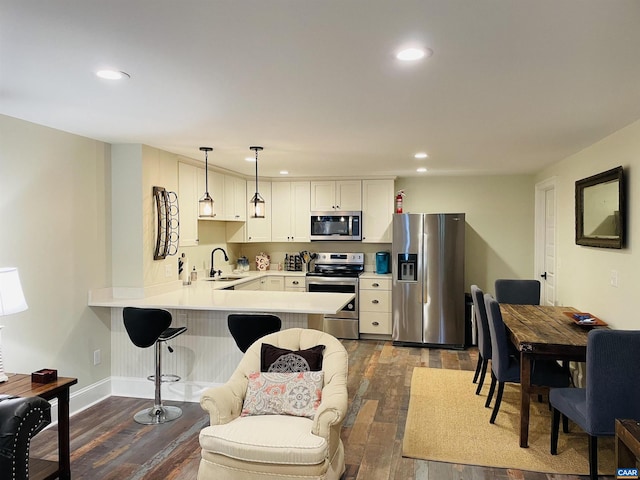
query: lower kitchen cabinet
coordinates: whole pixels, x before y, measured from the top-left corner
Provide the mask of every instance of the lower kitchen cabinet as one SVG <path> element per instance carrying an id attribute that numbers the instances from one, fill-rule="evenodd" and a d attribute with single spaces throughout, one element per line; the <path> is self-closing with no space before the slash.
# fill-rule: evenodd
<path id="1" fill-rule="evenodd" d="M 267 276 L 262 278 L 261 277 L 262 286 L 261 290 L 270 291 L 285 291 L 285 282 L 283 276 Z"/>
<path id="2" fill-rule="evenodd" d="M 284 291 L 298 291 L 302 292 L 306 291 L 305 277 L 285 277 L 284 282 Z"/>
<path id="3" fill-rule="evenodd" d="M 361 334 L 372 334 L 390 336 L 392 332 L 391 313 L 391 278 L 361 278 L 359 290 L 359 307 L 360 311 L 359 330 Z"/>

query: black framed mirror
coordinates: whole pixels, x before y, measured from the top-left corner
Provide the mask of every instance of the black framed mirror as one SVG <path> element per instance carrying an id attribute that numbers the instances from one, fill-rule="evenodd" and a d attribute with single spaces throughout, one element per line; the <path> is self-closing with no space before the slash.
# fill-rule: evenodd
<path id="1" fill-rule="evenodd" d="M 626 209 L 625 204 L 625 190 L 623 169 L 622 166 L 576 181 L 575 186 L 575 219 L 576 245 L 619 249 L 624 246 Z"/>

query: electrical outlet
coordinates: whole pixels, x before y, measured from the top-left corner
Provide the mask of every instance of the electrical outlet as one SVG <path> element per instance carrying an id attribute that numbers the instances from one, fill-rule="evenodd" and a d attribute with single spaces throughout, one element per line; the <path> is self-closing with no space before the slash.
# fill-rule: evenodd
<path id="1" fill-rule="evenodd" d="M 613 270 L 611 271 L 610 280 L 610 285 L 613 287 L 618 287 L 618 272 L 617 270 Z"/>
<path id="2" fill-rule="evenodd" d="M 171 265 L 165 265 L 165 276 L 167 277 L 171 277 L 173 274 L 173 270 Z"/>
<path id="3" fill-rule="evenodd" d="M 94 351 L 93 356 L 94 366 L 100 365 L 101 363 L 101 350 L 99 349 Z"/>

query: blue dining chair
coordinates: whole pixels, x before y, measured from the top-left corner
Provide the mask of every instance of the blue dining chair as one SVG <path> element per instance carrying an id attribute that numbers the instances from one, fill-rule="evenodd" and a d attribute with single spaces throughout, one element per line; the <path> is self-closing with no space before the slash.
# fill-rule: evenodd
<path id="1" fill-rule="evenodd" d="M 569 418 L 588 434 L 589 444 L 589 467 L 591 480 L 596 480 L 598 476 L 597 451 L 597 436 L 613 436 L 615 432 L 615 418 L 640 419 L 640 384 L 638 370 L 640 363 L 640 331 L 632 331 L 597 329 L 589 332 L 587 340 L 586 367 L 586 388 L 564 388 L 552 389 L 550 393 L 550 401 L 553 411 L 550 453 L 556 456 L 559 430 L 559 420 L 561 414 Z"/>
<path id="2" fill-rule="evenodd" d="M 500 303 L 526 305 L 540 305 L 540 283 L 538 280 L 518 279 L 497 279 L 495 282 L 496 301 Z"/>
<path id="3" fill-rule="evenodd" d="M 471 285 L 471 294 L 475 312 L 478 338 L 478 361 L 473 382 L 478 382 L 476 390 L 476 395 L 480 394 L 484 381 L 489 362 L 492 356 L 491 343 L 487 315 L 485 307 L 483 291 L 476 285 Z"/>
<path id="4" fill-rule="evenodd" d="M 488 320 L 492 349 L 492 381 L 485 406 L 489 408 L 495 389 L 496 383 L 498 383 L 498 389 L 490 423 L 494 424 L 499 410 L 503 394 L 505 382 L 520 383 L 520 360 L 513 352 L 501 314 L 499 304 L 490 294 L 485 294 L 484 299 Z M 532 366 L 531 379 L 531 384 L 543 387 L 565 387 L 569 385 L 569 372 L 554 361 L 536 360 Z"/>

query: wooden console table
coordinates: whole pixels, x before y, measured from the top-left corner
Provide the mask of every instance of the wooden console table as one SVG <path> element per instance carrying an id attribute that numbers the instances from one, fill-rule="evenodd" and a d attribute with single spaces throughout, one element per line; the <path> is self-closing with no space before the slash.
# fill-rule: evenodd
<path id="1" fill-rule="evenodd" d="M 640 458 L 640 422 L 629 419 L 616 419 L 615 424 L 615 447 L 617 468 L 637 468 L 637 463 Z"/>
<path id="2" fill-rule="evenodd" d="M 58 447 L 59 461 L 55 462 L 39 459 L 30 458 L 30 479 L 47 480 L 58 478 L 62 480 L 71 480 L 70 465 L 69 405 L 70 387 L 77 383 L 77 379 L 73 378 L 60 377 L 55 381 L 43 384 L 31 382 L 31 375 L 19 374 L 8 374 L 9 380 L 0 384 L 0 394 L 6 394 L 23 397 L 29 397 L 38 396 L 48 401 L 58 398 Z"/>

